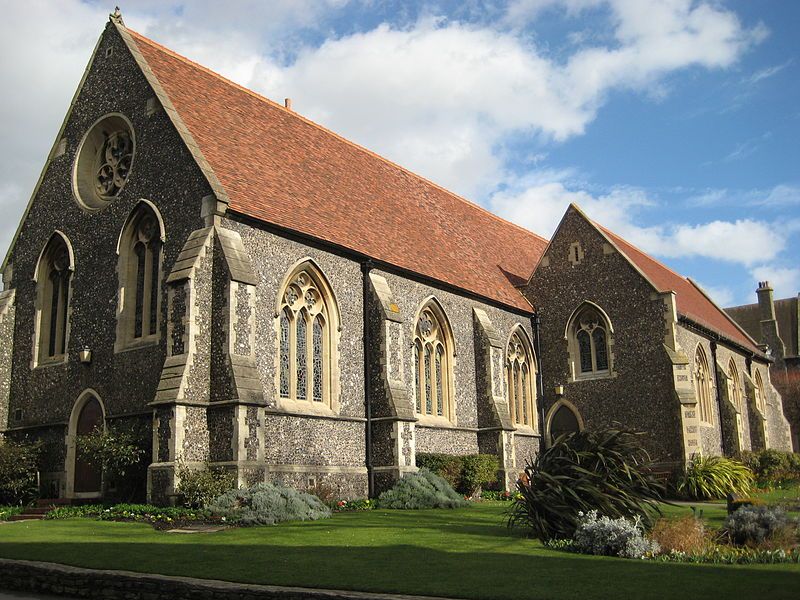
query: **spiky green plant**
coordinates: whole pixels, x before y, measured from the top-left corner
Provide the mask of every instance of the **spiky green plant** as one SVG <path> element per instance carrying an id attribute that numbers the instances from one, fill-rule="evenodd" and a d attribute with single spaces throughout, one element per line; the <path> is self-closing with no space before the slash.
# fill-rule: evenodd
<path id="1" fill-rule="evenodd" d="M 718 456 L 706 456 L 694 455 L 686 468 L 684 474 L 678 485 L 678 491 L 694 499 L 711 499 L 724 498 L 729 493 L 740 495 L 745 495 L 749 493 L 754 481 L 754 474 L 747 466 L 738 461 Z"/>
<path id="2" fill-rule="evenodd" d="M 562 435 L 525 468 L 526 481 L 519 481 L 517 485 L 520 496 L 514 503 L 508 521 L 509 526 L 519 525 L 527 528 L 532 535 L 545 541 L 556 538 L 571 538 L 578 524 L 580 514 L 595 510 L 600 514 L 612 518 L 640 518 L 643 525 L 648 529 L 660 511 L 658 504 L 665 492 L 665 486 L 652 474 L 650 457 L 639 441 L 640 434 L 624 428 L 604 428 Z"/>

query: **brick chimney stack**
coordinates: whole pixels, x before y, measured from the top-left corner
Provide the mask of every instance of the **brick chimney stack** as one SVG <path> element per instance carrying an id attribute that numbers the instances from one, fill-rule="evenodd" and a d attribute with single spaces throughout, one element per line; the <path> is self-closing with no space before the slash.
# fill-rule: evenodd
<path id="1" fill-rule="evenodd" d="M 773 288 L 771 288 L 768 281 L 761 281 L 756 291 L 760 310 L 760 319 L 763 321 L 773 320 L 776 318 L 775 313 L 773 294 Z"/>

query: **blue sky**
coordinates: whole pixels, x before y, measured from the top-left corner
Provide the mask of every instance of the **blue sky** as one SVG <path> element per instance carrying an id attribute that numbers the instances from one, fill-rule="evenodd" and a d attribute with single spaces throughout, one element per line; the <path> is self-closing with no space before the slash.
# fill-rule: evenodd
<path id="1" fill-rule="evenodd" d="M 279 2 L 143 0 L 122 4 L 123 16 L 131 27 L 275 100 L 292 97 L 295 110 L 524 226 L 549 237 L 569 202 L 576 201 L 594 218 L 702 285 L 723 305 L 752 302 L 757 281 L 769 278 L 781 298 L 800 291 L 800 44 L 796 31 L 800 18 L 800 3 L 783 1 L 599 0 L 514 0 L 510 2 L 424 2 L 283 0 Z M 0 227 L 0 247 L 8 244 L 111 6 L 75 0 L 39 0 L 27 3 L 3 3 L 4 20 L 0 25 L 0 84 L 17 92 L 0 98 L 3 159 L 0 163 L 0 207 L 8 217 Z"/>

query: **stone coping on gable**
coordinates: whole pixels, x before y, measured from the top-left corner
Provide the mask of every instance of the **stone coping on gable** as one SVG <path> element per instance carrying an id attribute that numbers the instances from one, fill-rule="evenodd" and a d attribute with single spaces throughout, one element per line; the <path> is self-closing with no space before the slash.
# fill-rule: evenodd
<path id="1" fill-rule="evenodd" d="M 324 589 L 250 584 L 114 570 L 96 570 L 54 563 L 0 558 L 0 590 L 10 590 L 72 596 L 86 598 L 120 599 L 143 598 L 150 600 L 195 600 L 199 598 L 218 600 L 379 600 L 445 600 L 444 598 Z"/>

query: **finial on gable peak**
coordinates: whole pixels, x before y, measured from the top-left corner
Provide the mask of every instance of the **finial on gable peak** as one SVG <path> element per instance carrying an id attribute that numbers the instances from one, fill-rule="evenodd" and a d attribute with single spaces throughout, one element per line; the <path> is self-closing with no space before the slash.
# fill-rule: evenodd
<path id="1" fill-rule="evenodd" d="M 119 6 L 116 6 L 114 12 L 109 15 L 109 20 L 119 25 L 124 26 L 124 22 L 122 16 Z"/>

